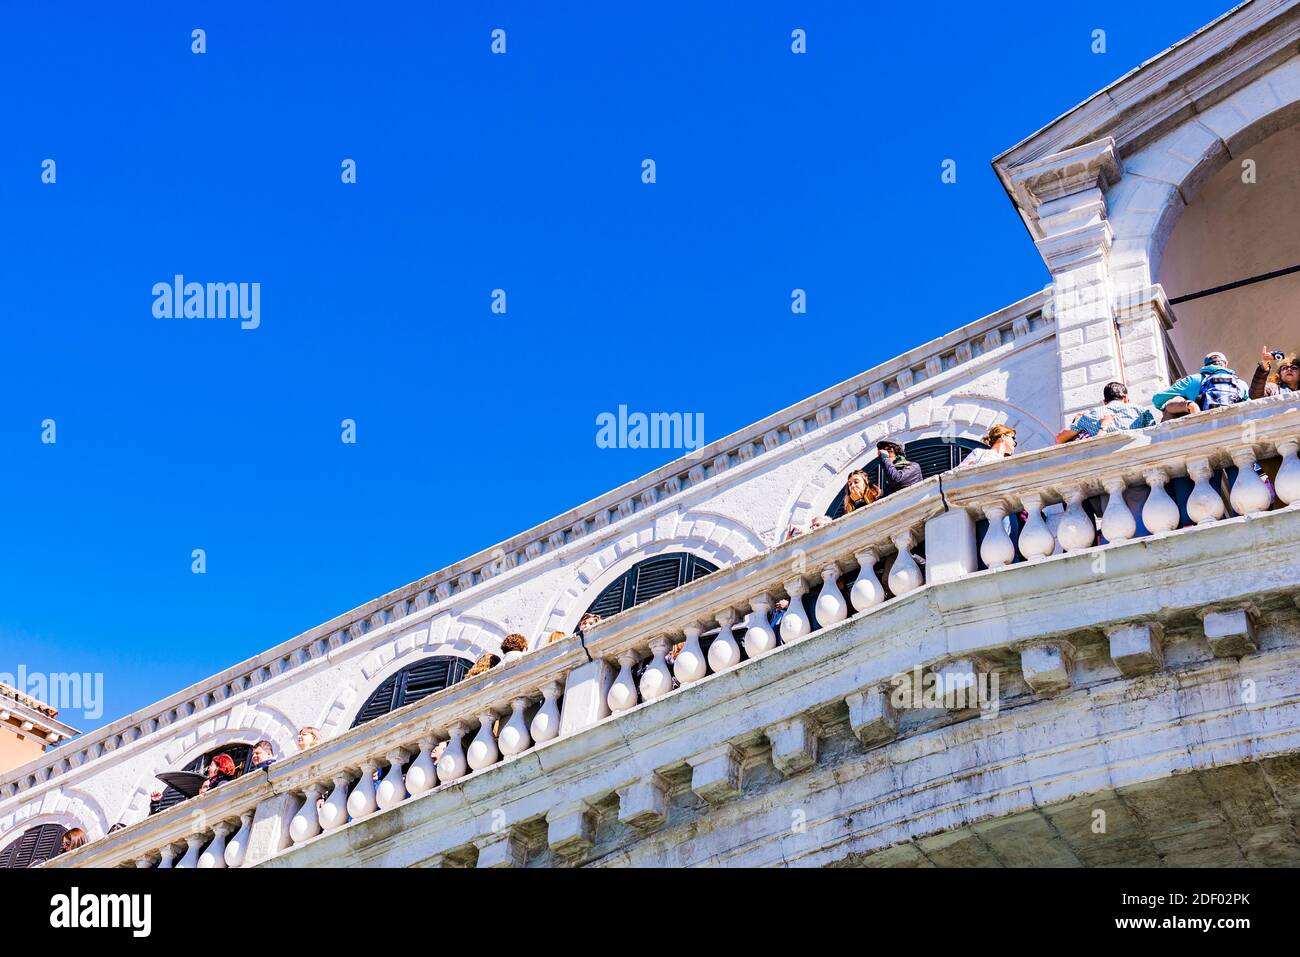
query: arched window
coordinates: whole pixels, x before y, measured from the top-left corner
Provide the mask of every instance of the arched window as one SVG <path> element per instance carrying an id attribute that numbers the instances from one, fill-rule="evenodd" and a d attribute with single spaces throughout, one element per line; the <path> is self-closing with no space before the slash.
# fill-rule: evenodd
<path id="1" fill-rule="evenodd" d="M 182 770 L 206 774 L 211 760 L 219 754 L 227 754 L 232 760 L 238 774 L 246 773 L 252 762 L 252 744 L 244 743 L 231 743 L 211 750 L 187 763 Z M 186 800 L 186 796 L 172 785 L 166 785 L 157 803 L 150 806 L 150 814 L 158 813 Z"/>
<path id="2" fill-rule="evenodd" d="M 26 868 L 38 860 L 47 860 L 57 855 L 61 850 L 63 834 L 67 831 L 61 824 L 50 823 L 29 828 L 23 834 L 0 851 L 0 869 Z"/>
<path id="3" fill-rule="evenodd" d="M 385 679 L 366 701 L 358 712 L 351 726 L 356 727 L 445 688 L 461 680 L 473 664 L 466 659 L 456 656 L 436 656 L 416 662 Z"/>
<path id="4" fill-rule="evenodd" d="M 586 611 L 606 618 L 652 599 L 715 571 L 718 567 L 703 559 L 687 553 L 671 553 L 642 560 L 605 588 Z"/>
<path id="5" fill-rule="evenodd" d="M 924 479 L 956 467 L 973 451 L 984 447 L 982 443 L 964 438 L 944 439 L 939 436 L 911 441 L 904 446 L 906 458 L 920 465 Z M 883 470 L 878 455 L 874 455 L 867 463 L 855 468 L 864 470 L 875 484 L 883 488 Z M 843 513 L 843 500 L 847 487 L 847 481 L 824 513 L 831 518 L 839 518 Z"/>

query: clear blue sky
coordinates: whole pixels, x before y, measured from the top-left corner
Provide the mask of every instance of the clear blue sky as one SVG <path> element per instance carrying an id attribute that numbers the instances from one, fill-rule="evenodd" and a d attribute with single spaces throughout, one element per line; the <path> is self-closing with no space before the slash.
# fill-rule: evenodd
<path id="1" fill-rule="evenodd" d="M 618 408 L 702 412 L 710 441 L 1042 287 L 1048 275 L 989 165 L 993 156 L 1230 7 L 1225 0 L 1071 6 L 1015 0 L 999 6 L 774 2 L 607 5 L 564 3 L 144 3 L 80 14 L 62 4 L 6 3 L 0 15 L 0 262 L 0 451 L 0 670 L 103 672 L 104 716 L 63 715 L 85 731 L 174 692 L 350 608 L 528 528 L 668 461 L 674 452 L 597 449 L 595 415 Z M 261 325 L 153 319 L 151 287 L 178 272 L 193 280 L 261 282 Z M 808 315 L 791 315 L 790 291 L 807 289 Z M 790 53 L 792 28 L 808 31 L 807 55 Z M 508 314 L 490 313 L 491 289 L 507 290 Z M 491 55 L 490 31 L 507 30 L 507 55 Z M 358 184 L 340 183 L 342 159 L 357 160 Z M 958 183 L 940 184 L 943 159 L 958 161 Z M 206 549 L 207 574 L 191 574 L 191 549 Z M 357 444 L 340 442 L 342 419 L 357 420 Z M 190 53 L 193 28 L 207 30 L 207 53 Z M 641 161 L 657 161 L 657 184 L 641 184 Z M 41 444 L 41 420 L 57 421 L 57 443 Z M 44 159 L 57 161 L 57 183 L 41 184 Z M 1107 53 L 1089 50 L 1096 28 L 1107 31 Z"/>

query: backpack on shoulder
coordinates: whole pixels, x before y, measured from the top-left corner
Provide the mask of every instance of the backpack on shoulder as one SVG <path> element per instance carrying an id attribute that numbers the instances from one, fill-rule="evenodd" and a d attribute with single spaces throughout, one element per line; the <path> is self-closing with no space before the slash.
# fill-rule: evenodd
<path id="1" fill-rule="evenodd" d="M 1207 375 L 1203 377 L 1196 401 L 1202 412 L 1245 401 L 1248 391 L 1241 380 L 1230 372 L 1224 371 Z"/>

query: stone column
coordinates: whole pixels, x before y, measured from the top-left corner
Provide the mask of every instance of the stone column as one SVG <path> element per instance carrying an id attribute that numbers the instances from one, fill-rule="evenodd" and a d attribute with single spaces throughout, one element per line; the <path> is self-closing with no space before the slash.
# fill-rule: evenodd
<path id="1" fill-rule="evenodd" d="M 1113 311 L 1109 256 L 1113 235 L 1107 216 L 1105 191 L 1119 179 L 1120 171 L 1113 139 L 1108 138 L 1025 163 L 1012 172 L 1010 185 L 1038 247 L 1053 277 L 1052 313 L 1056 324 L 1062 412 L 1066 423 L 1078 411 L 1101 404 L 1104 383 L 1123 379 L 1120 342 Z"/>

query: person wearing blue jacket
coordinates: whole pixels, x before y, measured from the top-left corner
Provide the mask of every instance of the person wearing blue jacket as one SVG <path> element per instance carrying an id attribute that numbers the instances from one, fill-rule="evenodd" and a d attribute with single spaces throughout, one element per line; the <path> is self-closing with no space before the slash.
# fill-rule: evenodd
<path id="1" fill-rule="evenodd" d="M 1227 366 L 1227 357 L 1221 352 L 1214 351 L 1206 355 L 1200 372 L 1183 377 L 1166 389 L 1156 393 L 1152 399 L 1152 404 L 1168 418 L 1211 409 L 1247 400 L 1249 396 L 1249 385 Z"/>

